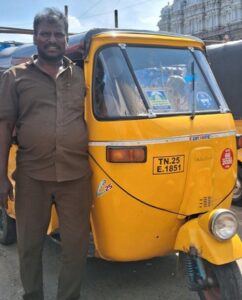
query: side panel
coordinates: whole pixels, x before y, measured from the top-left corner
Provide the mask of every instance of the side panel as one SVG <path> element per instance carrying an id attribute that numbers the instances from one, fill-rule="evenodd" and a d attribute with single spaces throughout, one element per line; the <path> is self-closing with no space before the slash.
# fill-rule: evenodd
<path id="1" fill-rule="evenodd" d="M 92 230 L 96 249 L 96 256 L 104 258 L 108 260 L 125 261 L 131 261 L 145 259 L 157 256 L 165 255 L 173 252 L 175 240 L 179 227 L 183 224 L 184 220 L 179 220 L 176 215 L 168 212 L 156 209 L 151 206 L 145 204 L 130 196 L 126 191 L 122 189 L 105 174 L 101 169 L 96 166 L 94 161 L 90 160 L 92 168 L 95 171 L 93 175 L 93 193 L 95 201 L 92 208 L 91 219 Z"/>

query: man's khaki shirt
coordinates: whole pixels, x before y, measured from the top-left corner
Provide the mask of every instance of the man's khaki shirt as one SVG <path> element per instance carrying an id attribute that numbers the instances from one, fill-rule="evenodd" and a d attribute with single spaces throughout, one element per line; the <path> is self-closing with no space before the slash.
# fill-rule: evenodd
<path id="1" fill-rule="evenodd" d="M 87 150 L 88 142 L 87 130 L 84 118 L 84 97 L 85 89 L 83 72 L 68 59 L 64 58 L 65 67 L 55 80 L 37 67 L 33 60 L 27 63 L 12 68 L 5 72 L 2 76 L 0 84 L 0 119 L 13 120 L 16 125 L 16 131 L 18 143 L 17 160 L 17 167 L 25 171 L 28 176 L 39 180 L 63 182 L 64 181 L 73 180 L 91 175 L 88 160 Z"/>

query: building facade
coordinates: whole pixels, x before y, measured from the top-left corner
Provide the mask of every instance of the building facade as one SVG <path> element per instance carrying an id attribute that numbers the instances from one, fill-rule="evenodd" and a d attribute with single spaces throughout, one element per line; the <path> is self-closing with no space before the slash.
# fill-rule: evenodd
<path id="1" fill-rule="evenodd" d="M 234 40 L 242 39 L 242 0 L 174 0 L 173 4 L 165 6 L 161 11 L 161 19 L 158 23 L 158 26 L 161 31 L 167 31 L 198 36 L 202 39 L 213 40 L 221 40 L 225 39 Z"/>

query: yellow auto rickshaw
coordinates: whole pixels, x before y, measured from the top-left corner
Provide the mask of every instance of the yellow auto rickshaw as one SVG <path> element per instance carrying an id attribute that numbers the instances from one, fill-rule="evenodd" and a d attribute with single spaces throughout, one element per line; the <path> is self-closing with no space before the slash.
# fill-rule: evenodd
<path id="1" fill-rule="evenodd" d="M 242 286 L 241 275 L 235 260 L 242 258 L 242 243 L 237 233 L 238 223 L 236 216 L 230 209 L 237 170 L 237 151 L 235 125 L 230 111 L 220 91 L 204 55 L 205 48 L 202 40 L 192 37 L 159 32 L 101 29 L 96 29 L 70 38 L 70 46 L 66 53 L 84 69 L 86 82 L 85 116 L 89 131 L 89 156 L 93 174 L 92 184 L 94 201 L 90 219 L 96 257 L 113 261 L 132 261 L 167 255 L 178 252 L 184 263 L 189 288 L 197 292 L 201 299 L 242 300 Z M 10 201 L 8 213 L 2 211 L 2 229 L 5 233 L 5 237 L 12 237 L 6 228 L 11 227 L 14 216 L 14 207 Z M 49 228 L 49 233 L 54 232 L 59 227 L 54 208 Z"/>

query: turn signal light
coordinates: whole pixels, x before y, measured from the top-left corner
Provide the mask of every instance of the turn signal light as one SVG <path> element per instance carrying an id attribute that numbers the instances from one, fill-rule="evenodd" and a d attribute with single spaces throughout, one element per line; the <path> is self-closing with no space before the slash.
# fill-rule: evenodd
<path id="1" fill-rule="evenodd" d="M 108 162 L 117 163 L 139 163 L 146 162 L 146 157 L 147 151 L 145 146 L 137 146 L 131 147 L 127 146 L 123 147 L 117 146 L 108 146 L 106 149 L 106 159 Z"/>
<path id="2" fill-rule="evenodd" d="M 236 137 L 237 149 L 241 149 L 242 147 L 242 135 L 238 134 L 236 134 Z"/>

